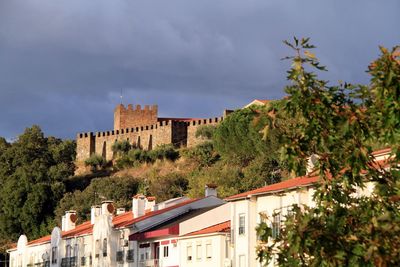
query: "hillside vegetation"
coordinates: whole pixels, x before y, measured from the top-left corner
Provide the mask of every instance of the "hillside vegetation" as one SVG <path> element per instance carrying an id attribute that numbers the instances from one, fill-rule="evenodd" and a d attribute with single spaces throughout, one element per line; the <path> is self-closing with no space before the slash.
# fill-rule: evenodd
<path id="1" fill-rule="evenodd" d="M 285 171 L 277 153 L 279 145 L 272 137 L 277 133 L 272 130 L 267 135 L 262 131 L 268 123 L 267 108 L 252 107 L 234 112 L 217 127 L 206 126 L 199 129 L 196 135 L 204 141 L 194 148 L 176 148 L 171 145 L 158 146 L 153 151 L 144 151 L 131 146 L 128 142 L 117 142 L 113 145 L 114 157 L 113 162 L 107 162 L 99 155 L 93 155 L 84 163 L 92 170 L 84 175 L 74 176 L 75 142 L 45 136 L 38 125 L 28 128 L 12 143 L 8 143 L 4 138 L 0 138 L 0 179 L 2 186 L 0 190 L 0 237 L 3 251 L 11 241 L 15 242 L 20 234 L 26 234 L 30 240 L 48 234 L 55 225 L 60 224 L 60 220 L 65 211 L 72 209 L 77 210 L 80 223 L 89 218 L 90 207 L 106 199 L 114 200 L 117 207 L 130 208 L 132 196 L 138 193 L 154 196 L 160 201 L 179 196 L 200 197 L 204 195 L 204 186 L 208 183 L 217 184 L 219 196 L 224 197 L 279 181 Z M 277 109 L 282 101 L 275 101 L 269 108 Z"/>

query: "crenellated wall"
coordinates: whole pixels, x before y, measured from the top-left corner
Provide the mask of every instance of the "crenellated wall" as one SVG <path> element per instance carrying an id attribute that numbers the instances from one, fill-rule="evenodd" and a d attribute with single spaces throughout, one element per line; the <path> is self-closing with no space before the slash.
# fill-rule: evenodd
<path id="1" fill-rule="evenodd" d="M 133 145 L 145 150 L 150 150 L 159 145 L 166 144 L 172 144 L 179 146 L 186 144 L 187 128 L 187 122 L 173 121 L 169 120 L 167 121 L 162 121 L 151 125 L 110 131 L 91 133 L 81 133 L 77 135 L 77 161 L 85 161 L 90 155 L 95 153 L 102 156 L 109 161 L 113 159 L 112 145 L 117 141 L 128 140 Z"/>
<path id="2" fill-rule="evenodd" d="M 135 105 L 135 109 L 131 103 L 126 108 L 122 103 L 115 108 L 114 113 L 114 130 L 124 129 L 133 127 L 137 127 L 156 124 L 158 120 L 158 106 L 156 105 L 150 106 L 146 104 L 143 110 L 140 105 Z"/>
<path id="3" fill-rule="evenodd" d="M 188 123 L 187 132 L 187 147 L 191 147 L 195 146 L 204 141 L 202 138 L 196 138 L 195 134 L 198 128 L 205 125 L 211 125 L 215 126 L 225 119 L 223 118 L 225 117 L 214 117 L 216 118 L 201 119 L 197 120 L 193 120 Z"/>
<path id="4" fill-rule="evenodd" d="M 122 141 L 127 140 L 134 146 L 146 150 L 151 150 L 159 145 L 168 144 L 172 144 L 177 147 L 192 147 L 204 141 L 200 138 L 196 138 L 195 134 L 198 128 L 204 125 L 218 125 L 230 111 L 225 111 L 223 117 L 210 118 L 206 119 L 176 119 L 158 118 L 158 109 L 157 105 L 150 106 L 146 105 L 143 110 L 139 104 L 134 107 L 130 104 L 126 107 L 121 104 L 114 109 L 114 130 L 94 133 L 93 132 L 79 133 L 77 136 L 77 152 L 76 161 L 78 168 L 87 159 L 93 154 L 97 154 L 108 160 L 114 160 L 114 154 L 111 148 L 116 141 Z"/>

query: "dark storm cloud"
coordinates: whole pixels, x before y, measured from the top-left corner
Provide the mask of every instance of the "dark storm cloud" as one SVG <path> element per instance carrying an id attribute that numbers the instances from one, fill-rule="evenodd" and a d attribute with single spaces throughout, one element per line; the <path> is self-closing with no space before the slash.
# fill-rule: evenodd
<path id="1" fill-rule="evenodd" d="M 0 0 L 0 136 L 13 137 L 34 123 L 41 125 L 47 134 L 71 138 L 79 131 L 94 131 L 112 128 L 112 109 L 119 101 L 120 89 L 124 90 L 124 103 L 159 104 L 161 116 L 189 116 L 196 117 L 220 115 L 223 109 L 240 107 L 255 98 L 279 98 L 283 96 L 283 89 L 288 62 L 283 62 L 279 59 L 291 52 L 280 42 L 293 36 L 310 36 L 318 47 L 317 54 L 330 71 L 325 77 L 333 81 L 368 82 L 368 77 L 364 72 L 368 63 L 378 54 L 377 45 L 392 46 L 399 43 L 400 5 L 398 0 L 373 1 L 369 0 L 348 1 L 242 0 L 161 1 L 105 0 L 88 1 L 76 0 Z"/>

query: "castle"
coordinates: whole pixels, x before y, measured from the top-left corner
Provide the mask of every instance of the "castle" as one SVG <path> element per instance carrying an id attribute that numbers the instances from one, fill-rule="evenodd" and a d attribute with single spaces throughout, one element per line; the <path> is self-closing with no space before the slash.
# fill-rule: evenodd
<path id="1" fill-rule="evenodd" d="M 77 145 L 76 158 L 77 162 L 83 162 L 93 154 L 97 154 L 108 160 L 112 160 L 114 157 L 112 149 L 112 145 L 117 141 L 128 141 L 133 145 L 144 150 L 151 150 L 159 145 L 166 144 L 172 144 L 177 147 L 192 147 L 202 141 L 194 136 L 199 126 L 206 125 L 215 125 L 221 122 L 229 111 L 225 111 L 222 117 L 209 118 L 205 119 L 181 118 L 158 118 L 158 105 L 149 106 L 147 105 L 143 108 L 139 105 L 134 106 L 130 104 L 126 107 L 120 103 L 114 110 L 114 129 L 110 131 L 100 132 L 95 133 L 91 132 L 79 133 L 76 140 Z"/>

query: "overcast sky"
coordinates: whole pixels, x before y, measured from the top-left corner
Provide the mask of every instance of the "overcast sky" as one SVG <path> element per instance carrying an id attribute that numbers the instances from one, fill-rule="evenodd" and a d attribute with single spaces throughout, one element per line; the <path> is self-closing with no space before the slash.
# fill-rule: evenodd
<path id="1" fill-rule="evenodd" d="M 318 47 L 316 54 L 330 71 L 327 78 L 333 82 L 338 80 L 367 83 L 366 67 L 378 54 L 378 45 L 390 47 L 400 43 L 400 1 L 396 0 L 313 0 L 236 0 L 157 0 L 0 0 L 0 135 L 11 140 L 32 124 L 39 124 L 46 134 L 66 138 L 74 138 L 78 131 L 98 131 L 112 129 L 113 109 L 120 100 L 120 92 L 123 88 L 123 102 L 137 104 L 159 104 L 159 116 L 184 117 L 198 117 L 219 116 L 225 108 L 232 109 L 242 106 L 254 99 L 278 99 L 284 95 L 285 73 L 290 64 L 279 59 L 291 53 L 281 42 L 295 35 L 310 37 Z"/>

